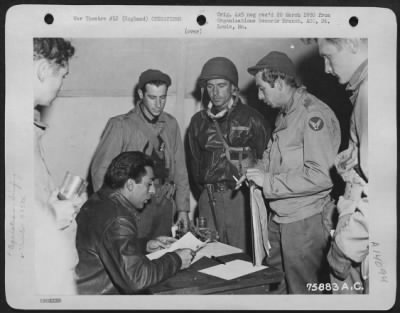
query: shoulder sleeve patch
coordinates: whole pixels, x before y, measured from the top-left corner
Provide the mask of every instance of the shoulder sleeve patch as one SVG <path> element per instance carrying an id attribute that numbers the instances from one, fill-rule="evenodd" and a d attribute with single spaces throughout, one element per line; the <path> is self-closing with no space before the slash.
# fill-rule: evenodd
<path id="1" fill-rule="evenodd" d="M 317 116 L 314 116 L 310 118 L 308 122 L 309 127 L 314 131 L 318 131 L 322 129 L 324 127 L 324 123 L 322 119 L 321 118 Z"/>

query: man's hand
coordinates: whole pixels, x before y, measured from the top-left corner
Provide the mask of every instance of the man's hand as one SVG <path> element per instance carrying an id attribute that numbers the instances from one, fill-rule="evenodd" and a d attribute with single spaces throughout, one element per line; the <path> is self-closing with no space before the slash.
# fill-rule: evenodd
<path id="1" fill-rule="evenodd" d="M 149 254 L 150 253 L 163 249 L 169 248 L 173 242 L 178 241 L 174 238 L 166 236 L 160 236 L 155 239 L 151 240 L 148 241 L 146 245 L 146 250 Z"/>
<path id="2" fill-rule="evenodd" d="M 193 250 L 189 249 L 178 249 L 173 252 L 176 252 L 179 256 L 181 258 L 182 264 L 180 269 L 185 269 L 189 267 L 191 263 L 192 260 L 196 254 Z"/>
<path id="3" fill-rule="evenodd" d="M 242 183 L 246 181 L 246 180 L 250 182 L 254 182 L 257 186 L 262 187 L 264 182 L 265 172 L 265 171 L 259 168 L 248 168 L 245 175 L 242 176 L 236 183 L 235 189 L 237 189 L 241 187 Z"/>
<path id="4" fill-rule="evenodd" d="M 189 230 L 190 223 L 189 218 L 188 212 L 184 211 L 180 211 L 179 213 L 178 211 L 178 215 L 176 224 L 179 225 L 181 222 L 182 227 L 184 227 L 180 230 L 184 233 L 188 232 Z"/>
<path id="5" fill-rule="evenodd" d="M 250 181 L 254 182 L 257 186 L 262 187 L 263 187 L 264 179 L 265 175 L 265 171 L 261 169 L 257 168 L 249 168 L 246 172 L 246 177 L 248 181 Z"/>
<path id="6" fill-rule="evenodd" d="M 70 200 L 59 200 L 57 196 L 60 190 L 54 190 L 51 195 L 49 199 L 49 205 L 52 209 L 54 213 L 57 227 L 62 230 L 68 227 L 72 222 L 75 218 L 79 211 L 81 207 L 87 199 L 86 192 L 80 196 L 76 196 Z"/>

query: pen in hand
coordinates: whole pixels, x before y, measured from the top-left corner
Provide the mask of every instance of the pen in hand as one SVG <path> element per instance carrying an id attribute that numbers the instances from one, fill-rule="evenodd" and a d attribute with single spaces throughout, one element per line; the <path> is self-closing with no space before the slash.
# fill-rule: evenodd
<path id="1" fill-rule="evenodd" d="M 211 256 L 211 259 L 221 264 L 225 265 L 226 263 L 219 258 L 214 256 Z"/>

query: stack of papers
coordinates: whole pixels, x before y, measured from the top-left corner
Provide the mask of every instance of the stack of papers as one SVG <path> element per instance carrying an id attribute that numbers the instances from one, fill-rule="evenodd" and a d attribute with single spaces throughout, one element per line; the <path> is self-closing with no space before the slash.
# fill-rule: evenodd
<path id="1" fill-rule="evenodd" d="M 269 254 L 270 245 L 268 237 L 268 219 L 267 210 L 265 206 L 262 193 L 260 189 L 255 187 L 253 183 L 250 188 L 251 208 L 252 224 L 251 222 L 252 230 L 253 256 L 253 261 L 255 265 L 261 265 L 266 255 L 270 255 Z"/>

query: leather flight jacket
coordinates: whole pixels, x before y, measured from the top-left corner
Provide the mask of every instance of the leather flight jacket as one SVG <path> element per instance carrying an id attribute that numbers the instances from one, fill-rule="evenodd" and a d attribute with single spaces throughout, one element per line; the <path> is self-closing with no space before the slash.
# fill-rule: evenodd
<path id="1" fill-rule="evenodd" d="M 79 262 L 76 268 L 78 292 L 80 294 L 130 294 L 145 293 L 147 288 L 156 284 L 172 276 L 179 271 L 181 264 L 181 259 L 175 252 L 167 253 L 160 258 L 152 261 L 145 256 L 145 250 L 146 238 L 137 238 L 137 226 L 136 221 L 140 218 L 139 213 L 126 198 L 117 191 L 109 190 L 104 186 L 87 201 L 76 218 L 78 226 L 76 244 L 79 256 Z"/>
<path id="2" fill-rule="evenodd" d="M 218 182 L 224 182 L 228 185 L 236 185 L 233 176 L 238 177 L 245 171 L 246 167 L 254 163 L 255 159 L 261 159 L 270 137 L 271 130 L 262 115 L 253 108 L 238 101 L 227 113 L 225 116 L 218 118 L 217 122 L 224 140 L 221 139 L 214 121 L 208 114 L 206 110 L 202 110 L 193 116 L 188 130 L 188 138 L 190 150 L 190 166 L 194 182 L 200 191 L 207 184 L 215 184 Z"/>

